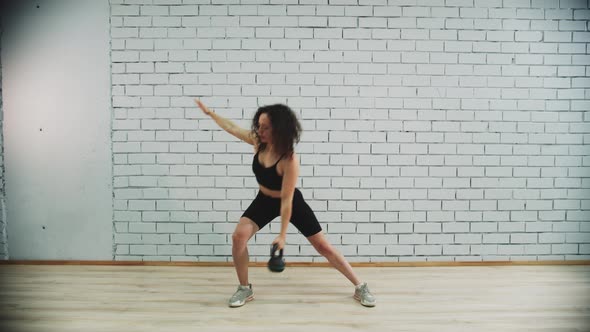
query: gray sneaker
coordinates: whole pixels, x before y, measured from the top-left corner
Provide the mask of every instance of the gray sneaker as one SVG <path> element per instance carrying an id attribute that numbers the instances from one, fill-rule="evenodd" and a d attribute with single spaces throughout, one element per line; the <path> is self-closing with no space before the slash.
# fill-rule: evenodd
<path id="1" fill-rule="evenodd" d="M 359 301 L 364 306 L 370 307 L 374 307 L 376 305 L 376 301 L 374 296 L 373 296 L 369 290 L 367 283 L 363 283 L 356 287 L 355 286 L 355 291 L 354 298 Z"/>
<path id="2" fill-rule="evenodd" d="M 228 303 L 230 307 L 239 307 L 244 305 L 245 303 L 254 299 L 253 295 L 252 286 L 250 283 L 248 286 L 245 286 L 239 285 L 237 290 L 230 299 Z"/>

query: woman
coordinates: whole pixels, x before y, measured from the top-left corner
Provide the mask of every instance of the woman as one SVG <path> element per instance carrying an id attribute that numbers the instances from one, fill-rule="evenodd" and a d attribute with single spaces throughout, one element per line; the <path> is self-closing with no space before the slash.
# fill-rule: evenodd
<path id="1" fill-rule="evenodd" d="M 241 128 L 229 120 L 222 117 L 210 110 L 200 100 L 195 100 L 200 109 L 209 116 L 224 130 L 243 141 L 254 146 L 253 171 L 259 184 L 259 191 L 255 199 L 243 214 L 232 236 L 232 256 L 240 285 L 229 301 L 229 307 L 239 307 L 253 299 L 252 287 L 248 279 L 248 269 L 249 257 L 247 247 L 248 240 L 259 230 L 280 214 L 281 220 L 281 232 L 273 242 L 281 250 L 285 245 L 289 221 L 304 235 L 318 252 L 328 260 L 331 265 L 339 271 L 355 285 L 354 298 L 365 306 L 374 307 L 376 302 L 366 283 L 361 283 L 349 264 L 342 255 L 328 242 L 316 217 L 305 201 L 300 191 L 295 187 L 299 171 L 299 162 L 293 146 L 299 141 L 301 127 L 294 113 L 289 107 L 279 104 L 260 107 L 253 118 L 251 131 Z"/>

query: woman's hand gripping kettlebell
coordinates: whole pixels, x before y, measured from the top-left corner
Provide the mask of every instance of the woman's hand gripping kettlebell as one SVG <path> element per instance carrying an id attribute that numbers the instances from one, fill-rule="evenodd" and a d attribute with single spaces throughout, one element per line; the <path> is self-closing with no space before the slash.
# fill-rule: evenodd
<path id="1" fill-rule="evenodd" d="M 275 272 L 281 272 L 284 270 L 285 266 L 285 262 L 283 258 L 283 249 L 279 249 L 279 255 L 276 255 L 279 246 L 275 243 L 273 243 L 271 247 L 271 256 L 268 262 L 268 267 L 270 271 Z"/>

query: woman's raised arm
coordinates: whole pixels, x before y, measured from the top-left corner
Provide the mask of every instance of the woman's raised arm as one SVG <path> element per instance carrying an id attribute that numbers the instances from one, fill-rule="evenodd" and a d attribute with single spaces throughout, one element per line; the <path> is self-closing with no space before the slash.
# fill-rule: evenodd
<path id="1" fill-rule="evenodd" d="M 251 131 L 240 127 L 230 120 L 222 117 L 211 110 L 199 100 L 195 98 L 195 101 L 198 106 L 205 114 L 209 116 L 224 130 L 230 134 L 247 143 L 253 145 L 255 144 L 255 138 Z"/>

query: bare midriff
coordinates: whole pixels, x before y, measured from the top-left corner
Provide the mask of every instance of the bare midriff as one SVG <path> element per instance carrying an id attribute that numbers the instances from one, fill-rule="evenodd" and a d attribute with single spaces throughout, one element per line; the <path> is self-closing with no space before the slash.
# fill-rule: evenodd
<path id="1" fill-rule="evenodd" d="M 275 198 L 280 198 L 281 196 L 281 191 L 277 190 L 272 190 L 265 187 L 261 185 L 259 185 L 259 188 L 262 193 L 267 196 Z"/>

